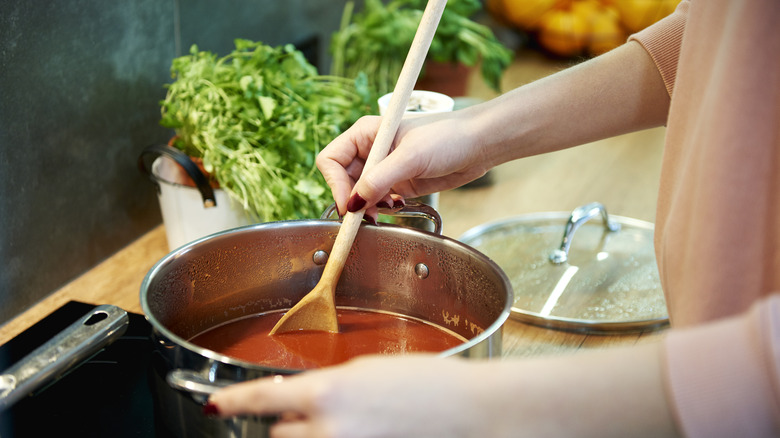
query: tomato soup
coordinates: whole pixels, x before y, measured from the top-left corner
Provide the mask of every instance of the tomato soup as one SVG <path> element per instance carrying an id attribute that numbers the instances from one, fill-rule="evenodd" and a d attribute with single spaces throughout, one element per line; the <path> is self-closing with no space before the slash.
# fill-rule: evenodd
<path id="1" fill-rule="evenodd" d="M 238 319 L 210 329 L 192 338 L 189 342 L 233 358 L 270 367 L 290 369 L 309 369 L 338 364 L 356 356 L 370 354 L 380 354 L 393 355 L 417 352 L 440 352 L 464 343 L 466 339 L 444 328 L 416 319 L 392 313 L 348 308 L 338 308 L 339 333 L 316 331 L 300 331 L 269 335 L 271 330 L 282 316 L 284 312 L 271 312 Z"/>

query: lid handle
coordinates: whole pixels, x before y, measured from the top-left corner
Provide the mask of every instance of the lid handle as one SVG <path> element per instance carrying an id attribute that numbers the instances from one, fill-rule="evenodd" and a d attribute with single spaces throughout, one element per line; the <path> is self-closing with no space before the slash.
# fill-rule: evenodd
<path id="1" fill-rule="evenodd" d="M 605 207 L 600 203 L 594 202 L 575 208 L 572 212 L 565 227 L 561 245 L 550 254 L 549 258 L 552 263 L 559 264 L 566 262 L 568 259 L 568 254 L 574 234 L 585 222 L 599 215 L 603 218 L 605 229 L 610 232 L 618 231 L 620 228 L 620 224 L 610 220 Z"/>

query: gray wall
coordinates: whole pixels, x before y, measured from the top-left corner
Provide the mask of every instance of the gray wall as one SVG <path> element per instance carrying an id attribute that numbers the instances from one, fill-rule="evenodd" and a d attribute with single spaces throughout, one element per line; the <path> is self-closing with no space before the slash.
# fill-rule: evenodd
<path id="1" fill-rule="evenodd" d="M 194 43 L 204 50 L 225 54 L 232 49 L 234 38 L 245 38 L 273 45 L 307 42 L 313 37 L 320 41 L 309 57 L 325 72 L 328 66 L 327 48 L 330 34 L 337 29 L 345 0 L 92 0 L 46 1 L 4 0 L 0 3 L 0 325 L 162 222 L 153 187 L 136 169 L 136 158 L 145 146 L 166 141 L 171 133 L 159 126 L 159 101 L 164 98 L 171 60 Z"/>

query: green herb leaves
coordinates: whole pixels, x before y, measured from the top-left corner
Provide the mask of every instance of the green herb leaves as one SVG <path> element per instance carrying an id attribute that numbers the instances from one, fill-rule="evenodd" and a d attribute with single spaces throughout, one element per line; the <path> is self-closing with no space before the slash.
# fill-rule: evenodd
<path id="1" fill-rule="evenodd" d="M 353 14 L 354 4 L 350 1 L 345 6 L 339 31 L 332 35 L 330 49 L 333 55 L 332 73 L 339 76 L 354 77 L 360 72 L 367 74 L 370 88 L 379 96 L 392 91 L 416 32 L 427 0 L 391 0 L 385 4 L 380 0 L 365 0 L 362 11 Z M 486 83 L 496 91 L 500 91 L 500 77 L 512 61 L 512 52 L 502 45 L 487 26 L 474 22 L 470 17 L 482 8 L 481 0 L 450 0 L 445 8 L 428 53 L 429 58 L 442 63 L 458 63 L 469 66 L 474 66 L 481 62 L 481 73 Z"/>
<path id="2" fill-rule="evenodd" d="M 228 193 L 240 202 L 255 219 L 265 221 L 318 217 L 332 200 L 326 184 L 314 164 L 317 152 L 365 113 L 372 104 L 365 77 L 353 79 L 320 75 L 293 46 L 271 47 L 259 42 L 237 39 L 233 53 L 221 58 L 192 46 L 190 54 L 173 60 L 171 70 L 174 82 L 169 84 L 166 98 L 161 104 L 162 114 L 161 125 L 175 129 L 177 135 L 176 146 L 192 156 L 203 158 L 204 166 Z"/>

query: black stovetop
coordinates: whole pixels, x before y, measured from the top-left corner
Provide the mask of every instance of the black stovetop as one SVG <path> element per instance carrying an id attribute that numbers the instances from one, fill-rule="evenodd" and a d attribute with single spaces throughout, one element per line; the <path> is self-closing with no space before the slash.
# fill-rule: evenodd
<path id="1" fill-rule="evenodd" d="M 149 383 L 152 347 L 149 335 L 151 327 L 142 315 L 130 313 L 130 323 L 124 335 L 89 359 L 35 393 L 17 402 L 14 406 L 0 414 L 0 438 L 66 436 L 93 437 L 159 437 L 164 435 L 155 426 L 153 401 Z M 7 343 L 0 347 L 0 370 L 5 370 L 33 350 L 44 343 L 96 306 L 83 303 L 71 301 Z"/>

